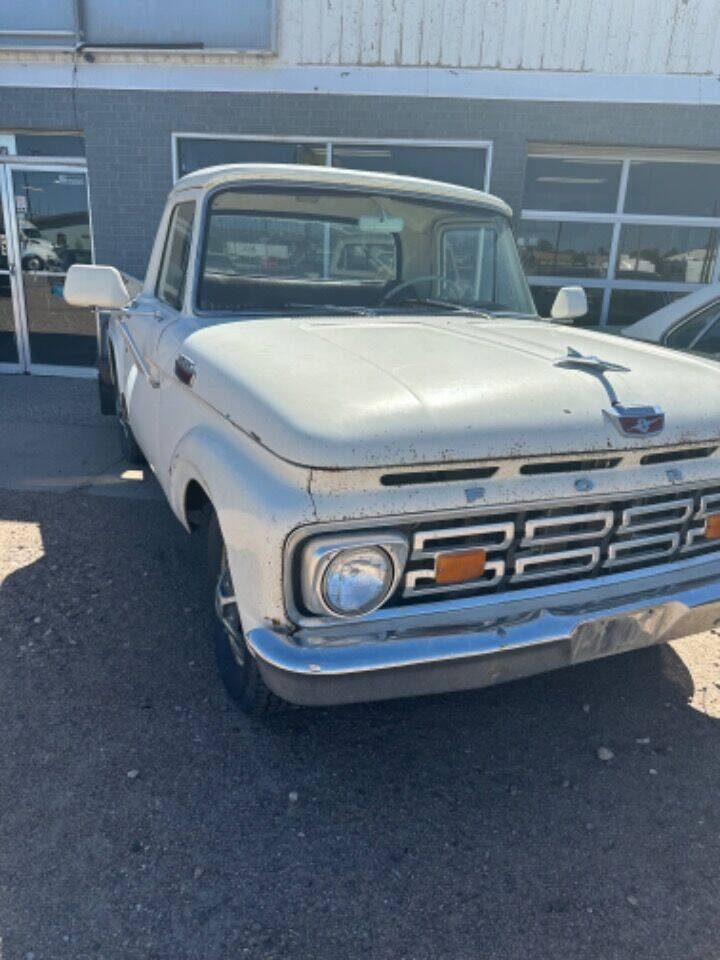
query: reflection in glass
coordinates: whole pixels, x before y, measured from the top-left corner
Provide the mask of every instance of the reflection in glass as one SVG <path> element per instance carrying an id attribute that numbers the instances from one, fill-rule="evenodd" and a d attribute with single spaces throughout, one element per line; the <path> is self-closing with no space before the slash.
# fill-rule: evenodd
<path id="1" fill-rule="evenodd" d="M 173 211 L 157 282 L 157 296 L 176 310 L 180 310 L 184 296 L 195 209 L 195 201 L 177 204 Z"/>
<path id="2" fill-rule="evenodd" d="M 19 359 L 14 331 L 14 316 L 10 285 L 10 276 L 6 273 L 0 273 L 0 362 L 7 363 L 18 363 Z"/>
<path id="3" fill-rule="evenodd" d="M 7 238 L 4 221 L 4 215 L 2 203 L 0 201 L 0 271 L 4 271 L 8 270 L 8 249 Z"/>
<path id="4" fill-rule="evenodd" d="M 616 271 L 617 277 L 622 278 L 672 282 L 707 283 L 713 280 L 718 240 L 717 228 L 693 227 L 666 225 L 633 225 L 622 226 Z"/>
<path id="5" fill-rule="evenodd" d="M 33 272 L 40 271 L 63 273 L 74 263 L 91 263 L 91 245 L 85 173 L 27 170 L 13 171 L 13 188 L 17 214 L 21 262 L 23 271 Z"/>
<path id="6" fill-rule="evenodd" d="M 209 209 L 198 292 L 198 306 L 205 311 L 232 312 L 279 310 L 295 313 L 298 307 L 327 313 L 359 306 L 384 310 L 437 308 L 437 304 L 422 303 L 429 298 L 478 306 L 492 310 L 532 314 L 532 304 L 506 217 L 471 206 L 461 206 L 438 199 L 426 202 L 407 197 L 328 190 L 322 187 L 297 191 L 227 189 L 214 195 Z"/>
<path id="7" fill-rule="evenodd" d="M 178 168 L 180 176 L 202 168 L 223 164 L 238 163 L 325 163 L 325 145 L 311 145 L 257 140 L 253 141 L 240 140 L 187 138 L 178 140 Z"/>
<path id="8" fill-rule="evenodd" d="M 480 148 L 380 145 L 335 145 L 332 152 L 333 166 L 391 173 L 449 182 L 481 190 L 484 186 L 486 159 L 486 149 Z"/>
<path id="9" fill-rule="evenodd" d="M 583 212 L 615 212 L 617 206 L 621 169 L 621 161 L 590 161 L 544 157 L 527 157 L 523 205 L 524 209 L 561 210 Z"/>
<path id="10" fill-rule="evenodd" d="M 631 161 L 625 207 L 625 213 L 639 214 L 720 217 L 720 164 L 712 163 Z"/>
<path id="11" fill-rule="evenodd" d="M 84 138 L 80 135 L 64 134 L 44 134 L 16 133 L 15 138 L 15 152 L 19 157 L 40 156 L 52 156 L 58 158 L 80 157 L 84 156 L 85 150 Z"/>
<path id="12" fill-rule="evenodd" d="M 595 327 L 600 325 L 603 295 L 603 290 L 595 288 L 585 288 L 588 304 L 588 311 L 583 317 L 577 318 L 573 321 L 573 326 L 586 327 Z M 531 290 L 539 315 L 546 318 L 550 317 L 552 305 L 560 288 L 556 286 L 545 286 L 533 285 Z"/>
<path id="13" fill-rule="evenodd" d="M 295 162 L 300 164 L 313 165 L 319 165 L 321 166 L 326 164 L 327 150 L 326 146 L 323 142 L 322 144 L 302 144 L 297 146 Z"/>
<path id="14" fill-rule="evenodd" d="M 379 145 L 334 145 L 332 152 L 334 166 L 394 173 L 451 182 L 483 190 L 488 152 L 483 148 L 473 148 Z M 261 140 L 251 141 L 210 138 L 181 138 L 178 142 L 178 171 L 180 176 L 201 168 L 225 163 L 291 163 L 325 165 L 327 152 L 326 143 L 287 143 Z"/>
<path id="15" fill-rule="evenodd" d="M 32 363 L 39 364 L 93 366 L 96 359 L 96 326 L 93 310 L 70 307 L 63 298 L 64 276 L 44 276 L 30 273 L 24 275 L 24 287 Z"/>
<path id="16" fill-rule="evenodd" d="M 611 295 L 608 318 L 608 324 L 614 326 L 623 326 L 634 322 L 663 307 L 686 294 L 656 290 L 614 290 Z"/>
<path id="17" fill-rule="evenodd" d="M 612 228 L 610 224 L 552 221 L 540 221 L 523 220 L 518 227 L 517 240 L 524 269 L 528 275 L 538 275 L 580 277 L 603 277 L 607 275 Z"/>

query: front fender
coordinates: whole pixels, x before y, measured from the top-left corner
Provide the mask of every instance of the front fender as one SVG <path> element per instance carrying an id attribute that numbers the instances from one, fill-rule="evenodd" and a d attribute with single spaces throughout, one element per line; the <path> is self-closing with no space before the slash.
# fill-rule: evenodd
<path id="1" fill-rule="evenodd" d="M 297 526 L 313 519 L 313 504 L 308 490 L 310 473 L 307 469 L 285 463 L 227 422 L 214 426 L 197 426 L 188 431 L 177 444 L 170 464 L 168 496 L 173 511 L 188 529 L 188 522 L 185 512 L 185 497 L 188 485 L 193 480 L 200 484 L 215 509 L 226 546 L 241 618 L 246 631 L 268 622 L 287 623 L 283 591 L 283 547 L 288 534 Z"/>

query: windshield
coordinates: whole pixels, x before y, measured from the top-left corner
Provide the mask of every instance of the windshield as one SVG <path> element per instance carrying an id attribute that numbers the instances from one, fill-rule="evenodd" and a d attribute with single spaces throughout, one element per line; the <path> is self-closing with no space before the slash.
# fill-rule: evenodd
<path id="1" fill-rule="evenodd" d="M 216 193 L 209 204 L 197 297 L 197 308 L 203 312 L 238 313 L 247 312 L 388 310 L 454 307 L 491 313 L 536 314 L 506 217 L 480 207 L 402 198 L 395 195 L 341 192 L 325 189 L 244 190 L 235 188 Z"/>

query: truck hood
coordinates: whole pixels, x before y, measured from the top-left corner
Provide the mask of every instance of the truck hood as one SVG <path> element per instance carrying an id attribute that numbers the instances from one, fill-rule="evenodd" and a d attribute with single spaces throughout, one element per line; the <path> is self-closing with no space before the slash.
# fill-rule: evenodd
<path id="1" fill-rule="evenodd" d="M 527 319 L 483 318 L 455 315 L 417 317 L 267 318 L 232 320 L 200 328 L 186 339 L 181 350 L 196 364 L 195 391 L 216 410 L 278 456 L 305 466 L 335 469 L 523 457 L 681 444 L 720 439 L 720 368 L 710 362 L 604 334 Z M 638 438 L 623 436 L 604 411 L 610 409 L 613 394 L 622 405 L 660 406 L 667 417 L 663 432 Z M 608 372 L 557 364 L 570 350 L 627 368 Z"/>

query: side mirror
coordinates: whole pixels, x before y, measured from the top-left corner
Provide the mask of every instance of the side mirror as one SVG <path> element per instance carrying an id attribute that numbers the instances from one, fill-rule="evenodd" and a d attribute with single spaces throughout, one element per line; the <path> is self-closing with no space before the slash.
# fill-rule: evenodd
<path id="1" fill-rule="evenodd" d="M 561 287 L 551 307 L 551 319 L 557 321 L 569 321 L 586 314 L 588 309 L 586 293 L 582 287 L 575 286 Z"/>
<path id="2" fill-rule="evenodd" d="M 85 265 L 73 264 L 69 269 L 64 286 L 64 298 L 68 304 L 79 307 L 96 307 L 104 309 L 121 309 L 126 306 L 131 298 L 120 273 L 116 268 L 109 266 Z"/>

